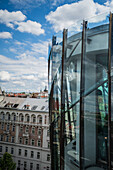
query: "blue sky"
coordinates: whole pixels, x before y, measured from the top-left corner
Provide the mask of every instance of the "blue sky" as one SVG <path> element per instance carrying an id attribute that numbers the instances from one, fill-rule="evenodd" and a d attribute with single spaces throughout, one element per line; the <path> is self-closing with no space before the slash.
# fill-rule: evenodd
<path id="1" fill-rule="evenodd" d="M 70 32 L 74 30 L 75 32 L 80 30 L 81 22 L 84 18 L 94 24 L 98 22 L 105 20 L 109 12 L 113 10 L 113 0 L 0 0 L 0 85 L 3 90 L 8 91 L 19 92 L 24 91 L 29 92 L 34 92 L 38 91 L 43 88 L 48 84 L 47 79 L 47 73 L 48 45 L 51 41 L 53 35 L 58 35 L 58 40 L 61 41 L 62 32 L 63 28 L 68 28 Z M 99 15 L 99 17 L 96 16 Z"/>

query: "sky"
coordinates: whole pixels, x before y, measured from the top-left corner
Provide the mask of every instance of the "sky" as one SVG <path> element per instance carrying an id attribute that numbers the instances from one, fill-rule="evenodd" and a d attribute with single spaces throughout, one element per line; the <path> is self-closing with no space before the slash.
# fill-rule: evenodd
<path id="1" fill-rule="evenodd" d="M 67 28 L 73 35 L 73 31 L 80 31 L 81 25 L 83 19 L 88 20 L 93 25 L 98 22 L 103 22 L 110 11 L 113 12 L 113 0 L 0 0 L 0 87 L 4 90 L 8 92 L 36 92 L 44 89 L 48 84 L 48 45 L 51 44 L 51 40 L 53 35 L 57 35 L 58 39 L 56 40 L 61 41 L 62 33 L 64 28 Z"/>

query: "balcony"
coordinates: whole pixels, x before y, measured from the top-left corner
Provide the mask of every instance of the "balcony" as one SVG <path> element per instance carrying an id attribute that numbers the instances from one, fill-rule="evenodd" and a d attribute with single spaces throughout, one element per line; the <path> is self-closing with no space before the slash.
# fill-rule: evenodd
<path id="1" fill-rule="evenodd" d="M 29 134 L 28 133 L 24 133 L 23 136 L 24 137 L 29 137 Z"/>

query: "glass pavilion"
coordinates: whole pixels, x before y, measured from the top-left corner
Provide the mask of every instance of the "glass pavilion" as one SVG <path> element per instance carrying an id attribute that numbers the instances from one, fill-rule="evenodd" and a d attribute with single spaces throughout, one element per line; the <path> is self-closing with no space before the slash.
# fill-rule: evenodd
<path id="1" fill-rule="evenodd" d="M 48 63 L 49 94 L 49 105 L 50 123 L 51 155 L 51 170 L 77 170 L 81 169 L 92 170 L 101 170 L 105 169 L 108 170 L 113 169 L 113 16 L 111 13 L 109 14 L 107 24 L 101 22 L 95 26 L 93 24 L 88 26 L 88 22 L 83 20 L 82 31 L 73 35 L 69 37 L 67 36 L 68 30 L 66 29 L 63 30 L 63 39 L 61 43 L 56 43 L 56 38 L 54 35 L 52 41 L 52 46 L 49 54 Z"/>

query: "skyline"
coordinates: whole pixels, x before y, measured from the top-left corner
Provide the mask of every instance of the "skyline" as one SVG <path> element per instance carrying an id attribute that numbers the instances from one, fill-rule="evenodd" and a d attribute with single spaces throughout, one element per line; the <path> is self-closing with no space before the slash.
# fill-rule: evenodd
<path id="1" fill-rule="evenodd" d="M 6 1 L 0 0 L 0 46 L 0 86 L 4 91 L 23 92 L 21 91 L 30 92 L 39 91 L 47 86 L 48 68 L 48 46 L 51 41 L 53 35 L 58 35 L 58 41 L 61 41 L 63 28 L 73 29 L 70 31 L 80 31 L 80 22 L 84 19 L 95 17 L 99 15 L 101 16 L 99 19 L 98 21 L 103 22 L 110 11 L 113 12 L 113 0 L 67 0 L 66 2 L 63 0 L 32 0 L 32 2 L 29 0 L 4 0 Z M 90 22 L 93 23 L 97 23 L 97 19 Z M 101 17 L 102 12 L 104 14 Z"/>

